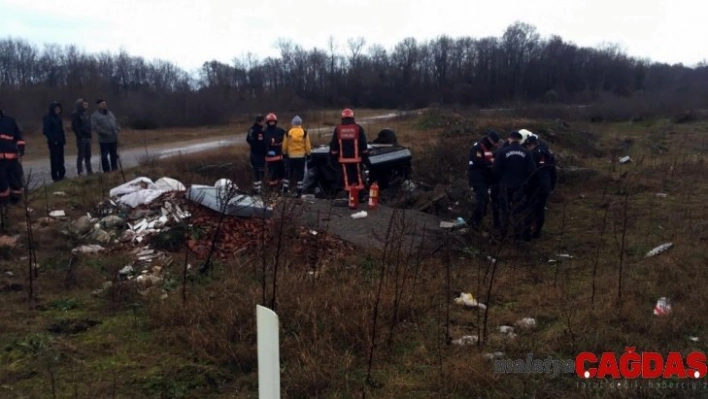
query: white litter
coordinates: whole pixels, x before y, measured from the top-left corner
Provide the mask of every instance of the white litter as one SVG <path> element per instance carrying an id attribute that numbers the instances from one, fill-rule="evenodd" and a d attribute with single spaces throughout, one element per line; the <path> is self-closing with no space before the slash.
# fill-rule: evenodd
<path id="1" fill-rule="evenodd" d="M 653 314 L 657 316 L 666 316 L 671 313 L 672 309 L 671 303 L 670 302 L 668 298 L 664 297 L 661 297 L 657 302 L 653 310 Z"/>
<path id="2" fill-rule="evenodd" d="M 109 192 L 109 196 L 113 198 L 128 194 L 145 189 L 158 190 L 159 188 L 154 184 L 152 180 L 146 177 L 139 177 L 116 187 L 112 188 Z"/>
<path id="3" fill-rule="evenodd" d="M 68 195 L 64 192 L 54 192 L 53 195 L 56 196 L 65 196 Z"/>
<path id="4" fill-rule="evenodd" d="M 469 293 L 461 293 L 459 298 L 455 298 L 455 303 L 459 305 L 463 305 L 464 307 L 473 308 L 477 307 L 478 308 L 484 310 L 486 309 L 486 305 L 480 303 Z"/>
<path id="5" fill-rule="evenodd" d="M 474 335 L 468 335 L 452 341 L 452 344 L 459 345 L 472 345 L 476 344 L 479 340 L 478 336 Z"/>
<path id="6" fill-rule="evenodd" d="M 528 317 L 516 321 L 515 325 L 523 329 L 531 329 L 536 327 L 536 320 L 532 318 Z"/>
<path id="7" fill-rule="evenodd" d="M 500 326 L 499 328 L 499 332 L 503 334 L 510 334 L 514 332 L 514 331 L 513 327 L 509 326 Z"/>
<path id="8" fill-rule="evenodd" d="M 619 162 L 623 164 L 626 163 L 632 162 L 632 159 L 628 156 L 626 156 L 619 159 Z"/>
<path id="9" fill-rule="evenodd" d="M 668 242 L 656 247 L 648 252 L 645 256 L 645 258 L 653 257 L 662 253 L 673 247 L 673 243 L 672 242 Z"/>
<path id="10" fill-rule="evenodd" d="M 130 274 L 134 272 L 134 269 L 132 265 L 128 265 L 123 268 L 119 270 L 119 274 L 122 275 L 126 275 Z"/>
<path id="11" fill-rule="evenodd" d="M 557 254 L 556 256 L 560 258 L 570 259 L 575 258 L 571 255 L 567 254 Z"/>
<path id="12" fill-rule="evenodd" d="M 355 219 L 359 219 L 366 218 L 368 215 L 369 214 L 365 211 L 361 211 L 351 215 L 352 218 Z"/>
<path id="13" fill-rule="evenodd" d="M 66 214 L 64 210 L 54 210 L 56 211 L 51 211 L 49 214 L 50 217 L 59 218 L 67 217 L 66 216 Z"/>
<path id="14" fill-rule="evenodd" d="M 83 245 L 72 249 L 72 253 L 75 254 L 80 254 L 78 253 L 85 254 L 98 253 L 104 250 L 102 246 L 94 244 L 90 245 Z"/>
<path id="15" fill-rule="evenodd" d="M 692 336 L 688 337 L 688 339 L 694 342 L 698 342 L 699 341 L 699 337 L 695 336 Z"/>
<path id="16" fill-rule="evenodd" d="M 155 186 L 160 190 L 167 191 L 185 191 L 186 189 L 185 185 L 179 181 L 168 177 L 162 177 L 155 182 Z"/>
<path id="17" fill-rule="evenodd" d="M 658 197 L 665 198 L 669 195 L 665 193 L 656 193 L 657 198 Z"/>

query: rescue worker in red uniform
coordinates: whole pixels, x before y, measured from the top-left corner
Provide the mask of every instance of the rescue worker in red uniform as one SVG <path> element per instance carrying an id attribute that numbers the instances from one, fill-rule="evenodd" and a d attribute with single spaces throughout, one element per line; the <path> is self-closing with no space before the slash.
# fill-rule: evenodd
<path id="1" fill-rule="evenodd" d="M 282 145 L 285 135 L 285 131 L 281 128 L 277 126 L 277 116 L 273 113 L 268 113 L 265 119 L 266 123 L 266 127 L 264 131 L 264 135 L 267 151 L 265 159 L 269 178 L 269 187 L 276 190 L 280 184 L 283 193 L 289 192 L 289 183 L 286 174 L 286 160 L 283 155 L 282 150 Z"/>
<path id="2" fill-rule="evenodd" d="M 355 122 L 355 116 L 353 110 L 349 109 L 344 109 L 341 114 L 341 123 L 335 127 L 330 144 L 330 152 L 332 161 L 340 164 L 344 181 L 344 188 L 348 193 L 352 187 L 356 187 L 359 191 L 359 197 L 361 201 L 365 196 L 365 183 L 362 172 L 362 163 L 368 163 L 368 146 L 364 128 Z"/>
<path id="3" fill-rule="evenodd" d="M 25 151 L 25 143 L 20 130 L 14 118 L 5 115 L 2 109 L 0 109 L 0 203 L 5 204 L 9 201 L 13 203 L 19 202 L 23 193 L 23 172 L 20 160 Z"/>
<path id="4" fill-rule="evenodd" d="M 475 194 L 476 202 L 472 217 L 468 220 L 468 224 L 474 228 L 479 228 L 486 213 L 490 199 L 490 193 L 492 201 L 493 221 L 495 229 L 500 228 L 500 218 L 498 196 L 498 188 L 492 171 L 492 167 L 494 160 L 494 150 L 500 146 L 501 142 L 500 138 L 497 132 L 492 130 L 488 132 L 486 136 L 472 146 L 469 153 L 468 171 L 469 183 Z"/>

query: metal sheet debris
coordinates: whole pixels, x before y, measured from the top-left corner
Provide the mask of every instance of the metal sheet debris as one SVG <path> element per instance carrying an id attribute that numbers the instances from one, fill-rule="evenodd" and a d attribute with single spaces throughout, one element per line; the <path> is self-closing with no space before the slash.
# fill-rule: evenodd
<path id="1" fill-rule="evenodd" d="M 193 185 L 186 191 L 186 197 L 191 200 L 217 212 L 224 212 L 225 215 L 248 218 L 256 217 L 261 218 L 261 217 L 270 218 L 273 211 L 272 207 L 266 205 L 263 200 L 259 197 L 250 196 L 236 193 L 229 190 L 224 190 L 223 186 L 219 187 L 201 186 Z"/>

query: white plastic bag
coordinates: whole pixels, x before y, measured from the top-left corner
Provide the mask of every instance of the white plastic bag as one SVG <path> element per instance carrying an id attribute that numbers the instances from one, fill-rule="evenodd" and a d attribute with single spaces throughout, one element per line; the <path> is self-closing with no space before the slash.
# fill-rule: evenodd
<path id="1" fill-rule="evenodd" d="M 158 187 L 154 184 L 152 180 L 146 177 L 139 177 L 129 182 L 125 183 L 110 190 L 109 194 L 111 198 L 115 198 L 123 195 L 132 193 L 140 190 L 147 189 L 158 189 Z"/>

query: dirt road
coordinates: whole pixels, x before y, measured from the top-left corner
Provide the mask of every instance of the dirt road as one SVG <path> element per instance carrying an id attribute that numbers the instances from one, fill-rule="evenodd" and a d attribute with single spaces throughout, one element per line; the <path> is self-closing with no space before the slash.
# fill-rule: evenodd
<path id="1" fill-rule="evenodd" d="M 222 137 L 207 140 L 201 139 L 168 143 L 140 148 L 119 149 L 123 168 L 129 168 L 137 166 L 145 159 L 162 159 L 182 154 L 189 154 L 212 150 L 238 144 L 245 144 L 245 133 Z M 25 176 L 32 175 L 30 184 L 32 189 L 41 186 L 46 183 L 51 183 L 50 167 L 48 158 L 40 158 L 23 162 Z M 359 118 L 357 122 L 362 123 L 391 119 L 404 114 L 402 113 L 389 113 L 371 117 Z M 77 176 L 74 156 L 68 156 L 65 160 L 65 165 L 67 178 L 72 178 Z M 92 160 L 94 172 L 100 171 L 100 154 L 94 149 Z M 325 133 L 333 130 L 331 126 L 307 130 L 313 133 Z"/>

